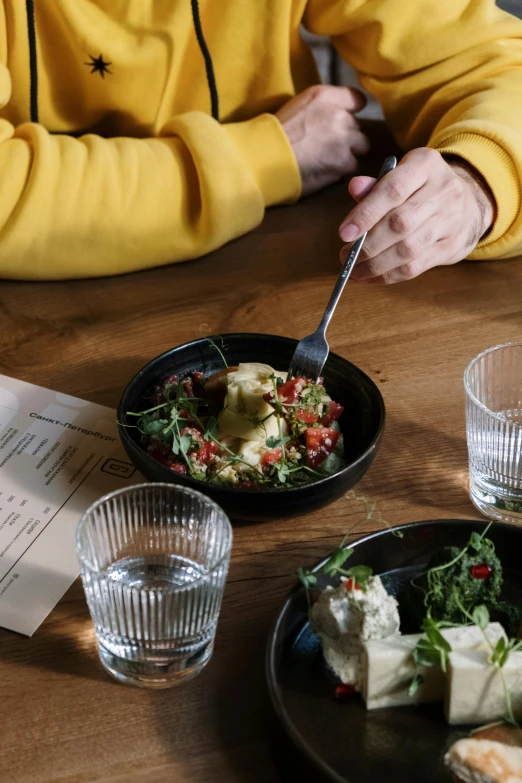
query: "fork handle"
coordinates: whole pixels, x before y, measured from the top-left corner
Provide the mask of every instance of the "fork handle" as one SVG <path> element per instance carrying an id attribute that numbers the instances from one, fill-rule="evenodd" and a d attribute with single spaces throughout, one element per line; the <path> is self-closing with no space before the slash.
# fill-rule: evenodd
<path id="1" fill-rule="evenodd" d="M 335 309 L 350 275 L 356 262 L 367 235 L 366 231 L 360 238 L 355 241 L 344 263 L 333 290 L 318 329 L 324 336 Z M 395 168 L 397 161 L 396 156 L 389 156 L 384 162 L 378 174 L 377 181 L 381 179 L 389 172 Z"/>

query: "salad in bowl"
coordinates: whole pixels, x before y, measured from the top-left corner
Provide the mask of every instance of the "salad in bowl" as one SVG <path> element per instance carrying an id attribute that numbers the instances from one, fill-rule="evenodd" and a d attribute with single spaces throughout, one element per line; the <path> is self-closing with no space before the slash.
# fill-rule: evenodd
<path id="1" fill-rule="evenodd" d="M 150 406 L 139 412 L 128 412 L 127 417 L 133 417 L 142 437 L 142 447 L 149 455 L 172 471 L 201 481 L 246 489 L 277 488 L 302 485 L 340 471 L 345 466 L 343 439 L 338 422 L 345 408 L 330 397 L 321 377 L 318 383 L 302 377 L 288 379 L 287 374 L 261 362 L 243 362 L 236 366 L 227 367 L 206 377 L 196 370 L 184 376 L 170 375 L 150 392 Z"/>

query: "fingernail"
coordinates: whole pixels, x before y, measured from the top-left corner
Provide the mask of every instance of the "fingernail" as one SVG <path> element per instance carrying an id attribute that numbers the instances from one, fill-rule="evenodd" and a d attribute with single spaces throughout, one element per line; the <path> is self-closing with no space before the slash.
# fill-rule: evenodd
<path id="1" fill-rule="evenodd" d="M 343 241 L 349 242 L 354 240 L 358 236 L 359 231 L 356 225 L 351 223 L 341 224 L 340 231 L 340 236 Z"/>

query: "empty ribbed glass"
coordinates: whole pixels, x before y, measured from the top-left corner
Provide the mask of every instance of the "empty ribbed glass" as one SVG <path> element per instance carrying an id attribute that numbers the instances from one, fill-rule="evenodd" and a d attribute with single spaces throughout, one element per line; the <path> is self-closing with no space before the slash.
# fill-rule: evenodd
<path id="1" fill-rule="evenodd" d="M 87 510 L 78 524 L 76 540 L 84 589 L 96 632 L 102 664 L 118 680 L 144 687 L 163 688 L 198 674 L 211 657 L 218 618 L 230 557 L 232 530 L 229 520 L 220 507 L 200 492 L 172 484 L 151 483 L 129 487 L 103 497 Z"/>
<path id="2" fill-rule="evenodd" d="M 522 520 L 522 342 L 512 342 L 492 348 L 478 355 L 467 367 L 465 373 L 467 438 L 469 457 L 471 499 L 480 511 L 491 518 L 508 521 Z"/>

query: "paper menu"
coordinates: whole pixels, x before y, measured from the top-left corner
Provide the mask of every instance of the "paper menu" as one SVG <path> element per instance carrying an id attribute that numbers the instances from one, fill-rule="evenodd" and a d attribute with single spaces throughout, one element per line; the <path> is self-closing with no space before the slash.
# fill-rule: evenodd
<path id="1" fill-rule="evenodd" d="M 0 626 L 31 636 L 80 573 L 75 548 L 75 529 L 80 516 L 100 496 L 119 488 L 143 481 L 124 451 L 118 436 L 115 410 L 0 375 Z"/>

